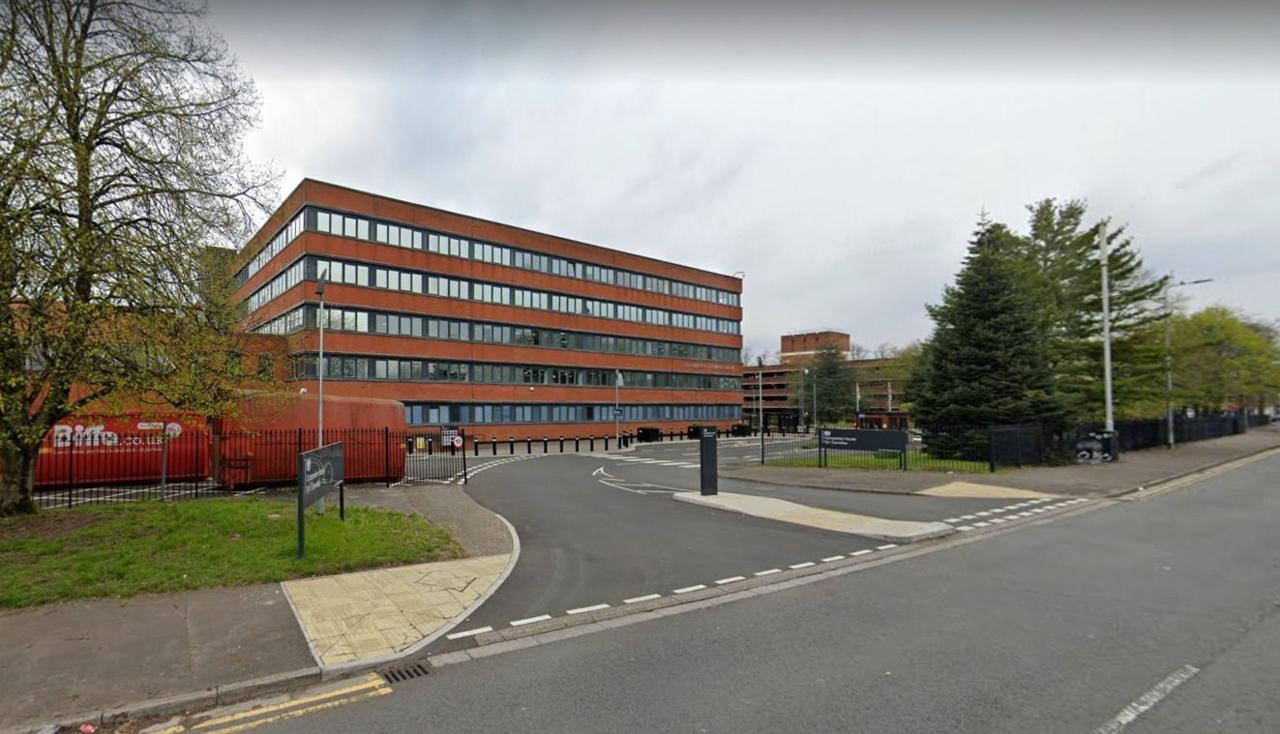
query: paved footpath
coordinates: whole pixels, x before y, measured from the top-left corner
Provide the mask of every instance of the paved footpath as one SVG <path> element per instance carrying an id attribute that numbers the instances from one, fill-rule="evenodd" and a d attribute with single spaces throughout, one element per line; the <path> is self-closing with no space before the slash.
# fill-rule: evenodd
<path id="1" fill-rule="evenodd" d="M 424 514 L 449 528 L 471 557 L 464 559 L 259 585 L 115 599 L 81 601 L 0 613 L 0 676 L 9 692 L 0 701 L 0 731 L 57 721 L 94 722 L 106 711 L 175 696 L 193 696 L 202 705 L 237 698 L 248 680 L 271 686 L 283 680 L 300 681 L 389 658 L 423 646 L 480 602 L 509 570 L 513 547 L 502 520 L 473 502 L 457 487 L 419 488 L 358 488 L 349 492 L 350 502 Z"/>
<path id="2" fill-rule="evenodd" d="M 846 470 L 778 467 L 744 464 L 721 469 L 721 477 L 771 483 L 822 488 L 903 493 L 918 493 L 956 481 L 1059 495 L 1092 496 L 1114 496 L 1212 466 L 1280 446 L 1280 428 L 1264 426 L 1236 436 L 1183 444 L 1173 450 L 1153 449 L 1124 453 L 1119 461 L 1113 464 L 1081 465 L 1004 470 L 990 474 L 958 474 L 939 472 Z"/>

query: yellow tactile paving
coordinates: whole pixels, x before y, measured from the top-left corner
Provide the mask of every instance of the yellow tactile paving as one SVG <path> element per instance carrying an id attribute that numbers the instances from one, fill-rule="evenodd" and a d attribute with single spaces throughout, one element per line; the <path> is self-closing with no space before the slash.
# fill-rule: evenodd
<path id="1" fill-rule="evenodd" d="M 964 498 L 993 498 L 997 499 L 1010 498 L 1030 499 L 1039 498 L 1052 498 L 1056 495 L 1033 491 L 995 485 L 980 484 L 960 481 L 956 481 L 921 491 L 916 494 L 939 497 Z"/>
<path id="2" fill-rule="evenodd" d="M 507 553 L 466 559 L 289 581 L 282 584 L 315 657 L 322 666 L 383 658 L 405 650 L 438 630 L 476 600 L 498 580 L 510 558 Z"/>

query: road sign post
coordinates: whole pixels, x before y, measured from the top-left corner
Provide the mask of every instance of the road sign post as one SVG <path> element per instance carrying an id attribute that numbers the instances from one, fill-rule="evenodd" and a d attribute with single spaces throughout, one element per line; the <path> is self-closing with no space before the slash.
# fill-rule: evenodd
<path id="1" fill-rule="evenodd" d="M 305 509 L 323 499 L 326 494 L 336 490 L 339 494 L 339 505 L 340 519 L 345 521 L 344 460 L 344 445 L 339 442 L 298 454 L 297 544 L 299 557 L 303 557 L 305 545 Z"/>
<path id="2" fill-rule="evenodd" d="M 706 426 L 701 429 L 700 446 L 700 489 L 703 496 L 715 495 L 718 491 L 717 458 L 717 428 L 713 426 Z"/>

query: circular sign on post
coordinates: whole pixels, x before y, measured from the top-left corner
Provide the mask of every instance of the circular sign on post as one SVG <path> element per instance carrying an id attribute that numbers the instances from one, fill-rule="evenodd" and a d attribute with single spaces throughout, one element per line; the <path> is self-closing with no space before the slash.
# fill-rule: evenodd
<path id="1" fill-rule="evenodd" d="M 461 435 L 455 435 L 452 439 L 453 446 L 456 448 L 462 448 L 464 440 Z"/>

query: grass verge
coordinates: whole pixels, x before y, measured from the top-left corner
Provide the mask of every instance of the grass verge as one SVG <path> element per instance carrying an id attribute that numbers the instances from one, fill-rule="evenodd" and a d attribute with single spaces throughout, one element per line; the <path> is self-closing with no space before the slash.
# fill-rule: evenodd
<path id="1" fill-rule="evenodd" d="M 345 523 L 340 521 L 335 507 L 322 516 L 309 512 L 306 517 L 306 558 L 296 556 L 296 505 L 262 498 L 214 499 L 161 502 L 137 502 L 49 511 L 33 516 L 0 519 L 0 608 L 25 607 L 66 600 L 99 597 L 125 597 L 148 592 L 164 592 L 267 582 L 376 567 L 460 558 L 464 551 L 449 532 L 421 517 L 372 508 L 347 508 Z"/>
<path id="2" fill-rule="evenodd" d="M 889 456 L 869 452 L 865 453 L 832 453 L 827 455 L 826 466 L 832 468 L 893 471 L 900 471 L 902 467 L 898 455 Z M 943 459 L 930 456 L 922 452 L 907 452 L 907 470 L 926 471 L 942 471 L 972 473 L 989 473 L 989 467 L 986 462 L 957 459 Z M 766 458 L 765 464 L 769 466 L 790 467 L 819 467 L 817 454 L 808 455 L 787 457 Z"/>

